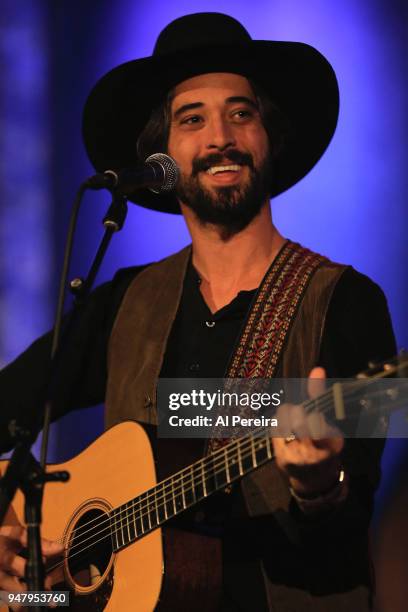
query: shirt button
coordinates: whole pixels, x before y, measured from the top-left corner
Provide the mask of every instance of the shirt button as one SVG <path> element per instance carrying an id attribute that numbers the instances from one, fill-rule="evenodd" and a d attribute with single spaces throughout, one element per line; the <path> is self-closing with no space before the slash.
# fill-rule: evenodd
<path id="1" fill-rule="evenodd" d="M 215 325 L 215 321 L 206 321 L 205 323 L 208 328 L 213 328 Z"/>
<path id="2" fill-rule="evenodd" d="M 200 368 L 199 364 L 195 362 L 189 365 L 189 371 L 194 372 L 198 372 Z"/>

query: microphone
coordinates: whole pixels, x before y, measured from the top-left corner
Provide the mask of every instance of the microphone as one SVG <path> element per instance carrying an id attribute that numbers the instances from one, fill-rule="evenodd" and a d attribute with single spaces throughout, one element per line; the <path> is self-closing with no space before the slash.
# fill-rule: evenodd
<path id="1" fill-rule="evenodd" d="M 167 155 L 162 153 L 155 153 L 147 158 L 143 163 L 133 168 L 129 168 L 118 171 L 107 170 L 103 173 L 99 173 L 90 177 L 84 182 L 84 186 L 89 189 L 97 190 L 102 189 L 115 189 L 120 193 L 124 195 L 128 195 L 141 188 L 147 188 L 155 193 L 168 192 L 173 190 L 177 182 L 179 175 L 179 169 L 174 159 Z"/>

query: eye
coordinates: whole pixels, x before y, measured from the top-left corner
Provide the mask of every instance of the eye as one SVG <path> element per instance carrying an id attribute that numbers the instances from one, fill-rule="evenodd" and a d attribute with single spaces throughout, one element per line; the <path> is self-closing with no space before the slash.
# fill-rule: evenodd
<path id="1" fill-rule="evenodd" d="M 250 119 L 252 119 L 254 115 L 254 111 L 253 111 L 249 109 L 239 109 L 237 110 L 232 112 L 232 116 L 234 120 L 240 121 L 244 121 Z"/>
<path id="2" fill-rule="evenodd" d="M 195 125 L 199 124 L 202 120 L 202 117 L 198 115 L 190 115 L 192 116 L 188 116 L 181 119 L 180 123 L 183 125 Z"/>

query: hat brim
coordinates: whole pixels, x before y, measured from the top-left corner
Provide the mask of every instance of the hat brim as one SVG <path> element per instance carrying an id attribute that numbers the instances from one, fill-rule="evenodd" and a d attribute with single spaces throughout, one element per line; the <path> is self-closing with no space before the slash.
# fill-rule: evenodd
<path id="1" fill-rule="evenodd" d="M 339 109 L 339 96 L 336 76 L 329 62 L 315 48 L 303 43 L 252 40 L 249 44 L 195 49 L 188 53 L 149 57 L 125 63 L 113 69 L 97 82 L 86 101 L 83 118 L 83 138 L 90 161 L 99 173 L 111 168 L 117 170 L 130 167 L 136 163 L 136 143 L 154 108 L 175 85 L 193 76 L 213 72 L 228 72 L 240 74 L 258 83 L 291 122 L 291 136 L 276 161 L 271 197 L 275 197 L 301 180 L 314 166 L 324 153 L 335 131 Z M 145 207 L 164 212 L 181 213 L 175 193 L 155 194 L 144 188 L 128 195 L 130 200 Z"/>

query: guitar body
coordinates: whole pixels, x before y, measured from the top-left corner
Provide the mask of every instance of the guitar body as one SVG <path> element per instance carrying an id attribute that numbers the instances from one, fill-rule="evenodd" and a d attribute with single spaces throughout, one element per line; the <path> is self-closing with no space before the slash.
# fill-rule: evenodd
<path id="1" fill-rule="evenodd" d="M 51 464 L 48 470 L 68 470 L 71 479 L 66 483 L 50 483 L 45 486 L 43 510 L 42 537 L 71 543 L 71 556 L 50 573 L 55 590 L 70 590 L 71 610 L 118 612 L 164 610 L 216 610 L 220 582 L 217 567 L 221 567 L 220 543 L 218 539 L 171 527 L 159 528 L 112 554 L 112 540 L 101 531 L 105 538 L 101 544 L 89 549 L 89 557 L 76 567 L 74 550 L 75 546 L 74 529 L 90 529 L 85 524 L 97 520 L 102 525 L 108 525 L 107 512 L 145 492 L 156 484 L 156 462 L 148 436 L 143 428 L 135 422 L 128 421 L 111 428 L 76 457 L 62 464 Z M 180 440 L 164 441 L 164 447 L 159 453 L 164 467 L 158 473 L 172 471 L 176 456 L 174 442 L 180 447 Z M 18 521 L 24 525 L 24 499 L 19 491 L 13 503 L 13 508 Z M 0 472 L 4 473 L 7 462 L 0 462 Z M 13 516 L 10 512 L 6 522 L 13 523 Z M 170 454 L 166 462 L 166 445 Z"/>

